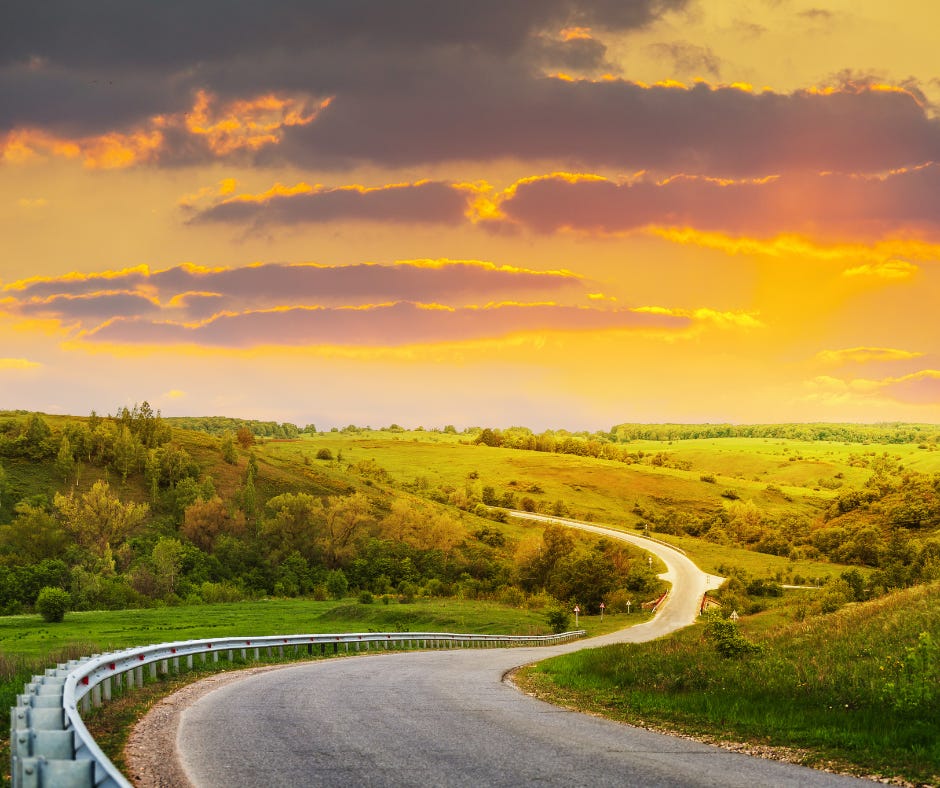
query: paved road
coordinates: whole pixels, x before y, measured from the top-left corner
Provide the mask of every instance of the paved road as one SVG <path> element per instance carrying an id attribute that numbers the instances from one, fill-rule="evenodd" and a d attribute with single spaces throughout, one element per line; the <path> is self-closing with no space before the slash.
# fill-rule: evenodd
<path id="1" fill-rule="evenodd" d="M 567 523 L 575 526 L 640 543 L 664 561 L 674 589 L 663 610 L 651 622 L 592 640 L 558 647 L 384 654 L 316 662 L 261 674 L 223 687 L 207 695 L 182 714 L 177 739 L 178 754 L 193 783 L 201 788 L 240 786 L 650 786 L 843 786 L 862 782 L 777 762 L 758 759 L 564 710 L 527 697 L 501 680 L 505 672 L 516 666 L 591 645 L 649 640 L 694 621 L 702 592 L 718 580 L 703 574 L 681 554 L 653 542 L 593 525 Z"/>

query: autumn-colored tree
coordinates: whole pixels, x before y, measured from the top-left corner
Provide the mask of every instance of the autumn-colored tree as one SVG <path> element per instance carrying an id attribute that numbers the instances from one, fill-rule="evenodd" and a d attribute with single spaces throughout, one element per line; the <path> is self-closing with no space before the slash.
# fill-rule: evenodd
<path id="1" fill-rule="evenodd" d="M 249 428 L 243 425 L 237 431 L 236 436 L 236 440 L 239 445 L 242 448 L 247 450 L 253 446 L 255 441 L 254 436 Z"/>
<path id="2" fill-rule="evenodd" d="M 236 537 L 244 536 L 246 530 L 245 517 L 241 511 L 231 512 L 229 508 L 217 495 L 208 500 L 197 499 L 186 508 L 180 530 L 181 534 L 204 552 L 212 553 L 218 538 L 224 534 Z"/>

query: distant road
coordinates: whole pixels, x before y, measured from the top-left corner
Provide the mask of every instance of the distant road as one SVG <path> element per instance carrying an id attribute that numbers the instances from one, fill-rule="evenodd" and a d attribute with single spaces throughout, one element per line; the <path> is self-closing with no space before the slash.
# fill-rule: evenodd
<path id="1" fill-rule="evenodd" d="M 263 673 L 218 688 L 181 713 L 177 741 L 178 755 L 193 784 L 201 788 L 240 786 L 602 786 L 742 786 L 848 786 L 865 782 L 744 755 L 558 708 L 526 696 L 502 680 L 506 672 L 521 665 L 585 647 L 654 639 L 694 622 L 703 592 L 721 581 L 700 571 L 682 553 L 650 540 L 592 524 L 526 514 L 530 519 L 554 521 L 639 545 L 664 561 L 673 590 L 654 620 L 608 635 L 552 648 L 437 651 L 372 655 L 315 662 Z"/>

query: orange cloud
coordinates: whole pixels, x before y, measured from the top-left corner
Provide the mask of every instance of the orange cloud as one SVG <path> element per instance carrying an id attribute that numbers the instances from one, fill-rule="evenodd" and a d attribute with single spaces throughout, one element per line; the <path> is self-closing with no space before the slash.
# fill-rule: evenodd
<path id="1" fill-rule="evenodd" d="M 689 309 L 671 308 L 656 306 L 637 307 L 637 312 L 687 318 L 700 323 L 710 323 L 720 328 L 737 328 L 752 329 L 765 327 L 764 323 L 758 319 L 755 312 L 733 311 L 719 311 L 708 308 Z"/>
<path id="2" fill-rule="evenodd" d="M 119 169 L 156 162 L 179 155 L 193 155 L 182 149 L 195 144 L 197 151 L 202 146 L 208 157 L 223 158 L 239 151 L 255 151 L 280 142 L 286 128 L 310 124 L 330 102 L 329 98 L 317 102 L 303 97 L 268 95 L 220 104 L 211 94 L 201 90 L 196 93 L 192 110 L 183 113 L 153 116 L 145 123 L 133 129 L 70 139 L 36 128 L 15 128 L 0 138 L 0 163 L 19 164 L 48 157 L 81 159 L 87 169 Z"/>
<path id="3" fill-rule="evenodd" d="M 856 347 L 838 350 L 824 350 L 819 352 L 815 358 L 826 363 L 841 364 L 848 362 L 857 363 L 865 363 L 873 361 L 899 361 L 915 359 L 923 356 L 924 353 L 884 347 Z"/>
<path id="4" fill-rule="evenodd" d="M 908 279 L 915 275 L 919 269 L 917 265 L 901 260 L 892 259 L 873 263 L 869 263 L 843 270 L 842 275 L 849 278 L 861 278 L 865 277 L 893 281 L 898 281 Z"/>

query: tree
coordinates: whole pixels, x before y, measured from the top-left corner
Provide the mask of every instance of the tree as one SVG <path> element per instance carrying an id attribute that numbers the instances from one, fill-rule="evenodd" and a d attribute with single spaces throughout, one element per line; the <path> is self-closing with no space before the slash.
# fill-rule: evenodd
<path id="1" fill-rule="evenodd" d="M 236 537 L 244 537 L 246 529 L 245 516 L 241 511 L 231 513 L 220 497 L 214 496 L 208 500 L 198 499 L 189 504 L 185 510 L 180 533 L 205 553 L 213 553 L 218 538 L 224 534 Z"/>
<path id="2" fill-rule="evenodd" d="M 127 476 L 138 467 L 142 453 L 142 448 L 137 439 L 126 425 L 122 424 L 113 445 L 113 465 L 115 469 L 121 476 L 122 482 L 126 482 Z"/>
<path id="3" fill-rule="evenodd" d="M 3 513 L 5 501 L 10 489 L 10 486 L 7 474 L 1 462 L 0 464 L 0 516 Z"/>
<path id="4" fill-rule="evenodd" d="M 251 431 L 247 426 L 243 425 L 237 430 L 236 439 L 239 445 L 246 450 L 253 446 L 255 441 L 254 436 Z"/>
<path id="5" fill-rule="evenodd" d="M 271 548 L 272 555 L 277 559 L 282 560 L 291 553 L 295 551 L 308 560 L 317 560 L 323 550 L 324 534 L 322 527 L 322 505 L 317 497 L 305 493 L 286 493 L 270 499 L 267 503 L 267 507 L 273 514 L 264 523 L 264 534 Z"/>
<path id="6" fill-rule="evenodd" d="M 257 506 L 257 494 L 254 482 L 256 471 L 256 464 L 252 462 L 254 455 L 250 455 L 245 481 L 239 492 L 239 499 L 241 507 L 247 518 L 251 518 L 255 513 Z"/>
<path id="7" fill-rule="evenodd" d="M 237 464 L 237 455 L 234 443 L 234 439 L 230 431 L 226 431 L 222 438 L 220 446 L 221 456 L 226 463 L 233 465 Z"/>
<path id="8" fill-rule="evenodd" d="M 0 550 L 16 558 L 18 562 L 24 565 L 35 564 L 47 559 L 59 558 L 64 555 L 69 543 L 68 537 L 57 520 L 42 507 L 33 505 L 27 502 L 21 502 L 16 505 L 16 517 L 10 525 L 0 527 Z"/>
<path id="9" fill-rule="evenodd" d="M 326 560 L 328 567 L 335 568 L 348 556 L 354 537 L 368 524 L 372 523 L 370 502 L 363 493 L 359 492 L 349 496 L 338 498 L 332 498 L 323 507 L 325 524 Z"/>
<path id="10" fill-rule="evenodd" d="M 75 470 L 76 463 L 72 451 L 71 443 L 67 434 L 63 434 L 55 463 L 56 469 L 64 482 L 67 482 Z"/>
<path id="11" fill-rule="evenodd" d="M 151 558 L 156 575 L 158 589 L 164 596 L 175 592 L 179 573 L 182 567 L 185 550 L 184 546 L 178 539 L 161 537 L 155 545 L 151 553 Z"/>
<path id="12" fill-rule="evenodd" d="M 145 518 L 149 509 L 147 504 L 124 503 L 112 493 L 107 482 L 97 480 L 90 490 L 80 496 L 55 494 L 54 506 L 62 520 L 65 530 L 82 546 L 87 548 L 103 561 L 105 571 L 113 571 L 113 560 L 112 547 L 122 542 Z"/>

